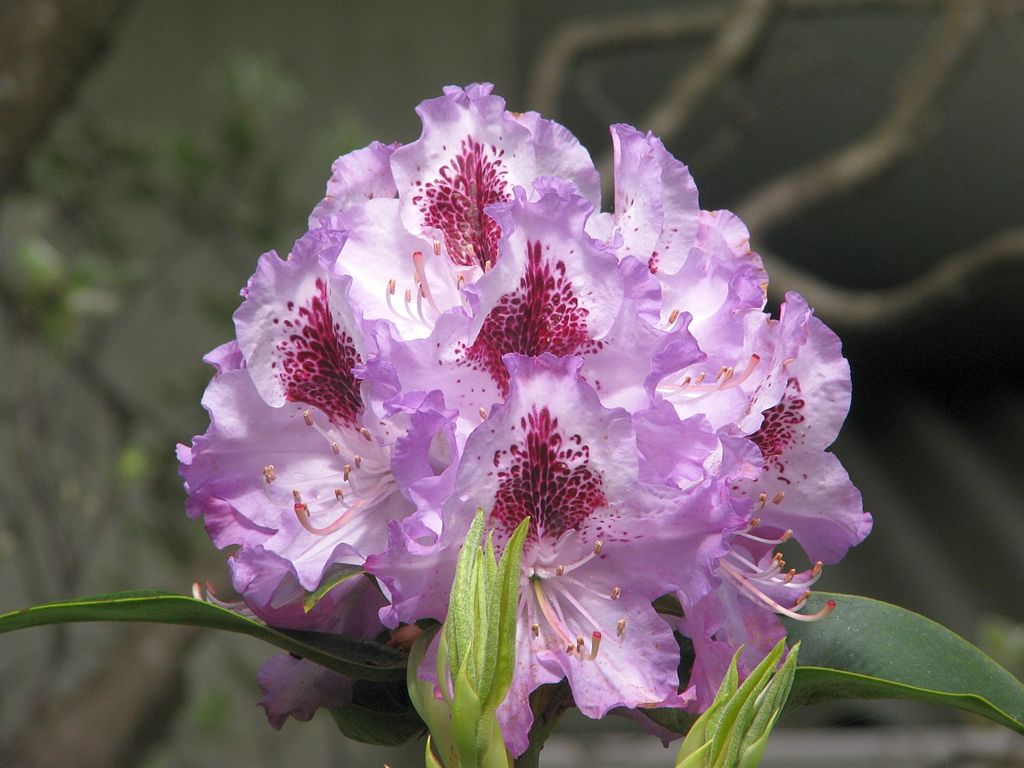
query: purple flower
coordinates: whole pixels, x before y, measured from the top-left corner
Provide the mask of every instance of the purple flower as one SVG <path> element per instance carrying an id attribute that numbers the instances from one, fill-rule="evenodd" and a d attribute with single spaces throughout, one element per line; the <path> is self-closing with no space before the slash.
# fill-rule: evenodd
<path id="1" fill-rule="evenodd" d="M 535 114 L 510 113 L 488 85 L 472 85 L 421 104 L 422 137 L 407 146 L 373 144 L 336 160 L 326 193 L 287 259 L 264 254 L 235 315 L 237 339 L 206 357 L 217 371 L 204 397 L 211 428 L 179 452 L 191 516 L 202 517 L 216 545 L 238 547 L 231 563 L 234 585 L 250 610 L 270 624 L 367 637 L 426 617 L 444 620 L 458 552 L 478 507 L 500 547 L 525 516 L 531 521 L 522 559 L 515 677 L 498 714 L 510 751 L 522 753 L 533 718 L 528 697 L 537 686 L 567 679 L 579 709 L 596 718 L 615 708 L 706 706 L 736 647 L 745 644 L 741 674 L 783 635 L 776 614 L 797 615 L 824 563 L 834 562 L 869 533 L 871 521 L 839 461 L 828 452 L 849 407 L 849 372 L 836 338 L 793 293 L 776 321 L 765 310 L 767 276 L 742 223 L 728 211 L 702 211 L 690 172 L 654 137 L 623 125 L 612 126 L 615 172 L 614 211 L 600 213 L 600 182 L 588 154 L 566 129 Z M 260 675 L 265 707 L 273 724 L 346 701 L 348 682 L 286 657 L 273 660 Z M 679 653 L 673 629 L 691 636 L 697 656 L 690 680 L 678 680 Z M 788 538 L 800 543 L 809 567 L 788 570 L 773 548 Z M 675 593 L 686 615 L 676 626 L 653 610 L 653 599 Z M 362 573 L 334 587 L 307 613 L 308 596 L 340 573 Z"/>

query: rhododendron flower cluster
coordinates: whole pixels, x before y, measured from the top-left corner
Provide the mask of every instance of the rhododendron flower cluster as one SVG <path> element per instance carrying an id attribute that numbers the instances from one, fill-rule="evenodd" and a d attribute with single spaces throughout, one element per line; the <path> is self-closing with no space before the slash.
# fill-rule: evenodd
<path id="1" fill-rule="evenodd" d="M 616 708 L 708 706 L 735 650 L 742 644 L 741 674 L 758 662 L 785 633 L 777 615 L 798 616 L 819 573 L 867 535 L 872 523 L 839 460 L 827 451 L 848 411 L 851 378 L 838 341 L 796 294 L 789 294 L 776 319 L 765 311 L 767 276 L 740 220 L 728 211 L 701 211 L 691 174 L 655 137 L 625 125 L 612 126 L 615 192 L 610 211 L 601 212 L 600 180 L 588 153 L 565 128 L 536 114 L 509 112 L 488 85 L 471 85 L 420 104 L 422 137 L 406 146 L 375 143 L 337 159 L 324 197 L 288 257 L 264 253 L 234 316 L 237 338 L 207 356 L 216 371 L 203 399 L 211 427 L 179 452 L 191 516 L 201 517 L 217 547 L 232 547 L 231 578 L 247 609 L 271 625 L 374 638 L 426 618 L 444 620 L 458 552 L 479 507 L 499 548 L 526 516 L 530 521 L 522 557 L 515 676 L 498 716 L 511 753 L 525 751 L 532 718 L 528 696 L 537 686 L 566 679 L 579 710 L 595 719 Z M 273 725 L 345 702 L 352 686 L 340 675 L 287 655 L 273 658 L 260 673 L 263 704 Z M 675 631 L 690 637 L 697 657 L 689 679 L 678 680 L 680 653 Z M 808 558 L 800 568 L 788 567 L 776 547 L 793 538 Z M 677 598 L 685 617 L 662 616 L 651 602 L 668 594 Z"/>

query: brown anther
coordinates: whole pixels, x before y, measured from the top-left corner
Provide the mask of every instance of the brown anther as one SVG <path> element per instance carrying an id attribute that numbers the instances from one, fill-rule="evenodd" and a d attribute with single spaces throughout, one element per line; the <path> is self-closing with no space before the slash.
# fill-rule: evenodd
<path id="1" fill-rule="evenodd" d="M 808 601 L 811 595 L 811 591 L 805 591 L 797 600 L 795 606 L 801 606 Z"/>
<path id="2" fill-rule="evenodd" d="M 776 552 L 773 557 L 773 563 L 778 564 L 784 562 L 782 552 Z"/>
<path id="3" fill-rule="evenodd" d="M 612 600 L 616 600 L 620 598 L 621 594 L 621 587 L 616 586 L 611 589 L 610 597 Z"/>
<path id="4" fill-rule="evenodd" d="M 772 503 L 778 505 L 784 500 L 785 496 L 785 491 L 780 491 L 772 498 Z"/>
<path id="5" fill-rule="evenodd" d="M 364 426 L 359 429 L 360 434 L 368 441 L 371 441 L 372 439 L 370 431 Z"/>
<path id="6" fill-rule="evenodd" d="M 749 524 L 749 528 L 752 529 L 756 528 L 761 525 L 761 518 L 754 517 L 756 518 L 752 518 Z"/>
<path id="7" fill-rule="evenodd" d="M 263 467 L 262 473 L 265 483 L 269 484 L 276 480 L 276 470 L 274 465 L 270 464 Z"/>
<path id="8" fill-rule="evenodd" d="M 704 379 L 706 375 L 705 371 L 698 374 L 698 375 L 694 381 L 695 384 L 701 384 Z"/>
<path id="9" fill-rule="evenodd" d="M 433 243 L 433 252 L 435 256 L 439 256 L 441 252 L 441 242 L 436 240 Z"/>
<path id="10" fill-rule="evenodd" d="M 575 647 L 572 643 L 566 645 L 566 652 L 567 654 L 571 654 L 575 651 Z"/>
<path id="11" fill-rule="evenodd" d="M 404 299 L 407 304 L 412 303 L 412 293 L 411 289 L 406 289 L 404 295 Z"/>
<path id="12" fill-rule="evenodd" d="M 331 448 L 332 452 L 336 455 L 340 455 L 341 452 L 339 444 L 336 442 L 331 442 Z"/>
<path id="13" fill-rule="evenodd" d="M 492 267 L 492 263 L 489 259 L 484 262 L 483 270 L 485 273 L 490 271 Z"/>
<path id="14" fill-rule="evenodd" d="M 796 569 L 792 569 L 788 571 L 784 579 L 785 583 L 790 583 L 793 579 L 797 573 Z"/>
<path id="15" fill-rule="evenodd" d="M 478 411 L 481 420 L 486 420 L 488 414 L 485 408 L 481 406 Z"/>
<path id="16" fill-rule="evenodd" d="M 293 499 L 296 504 L 303 502 L 302 501 L 301 492 L 297 489 L 292 489 Z"/>
<path id="17" fill-rule="evenodd" d="M 556 576 L 560 576 L 564 575 L 565 569 L 564 565 L 560 564 L 556 566 L 555 572 Z"/>
<path id="18" fill-rule="evenodd" d="M 600 555 L 603 548 L 603 541 L 598 539 L 595 543 L 593 551 L 595 555 Z"/>
<path id="19" fill-rule="evenodd" d="M 313 425 L 313 419 L 310 410 L 303 410 L 303 418 L 306 425 L 312 427 Z"/>
<path id="20" fill-rule="evenodd" d="M 680 309 L 677 308 L 672 310 L 668 318 L 668 324 L 673 325 L 678 319 L 681 313 Z"/>
<path id="21" fill-rule="evenodd" d="M 585 646 L 585 642 L 583 636 L 578 636 L 576 643 L 575 649 L 578 654 L 582 656 Z"/>
<path id="22" fill-rule="evenodd" d="M 691 378 L 688 374 L 682 381 L 680 385 L 680 386 L 684 388 L 690 385 L 690 384 L 692 380 Z"/>
<path id="23" fill-rule="evenodd" d="M 761 492 L 758 496 L 758 510 L 763 509 L 767 501 L 767 493 Z"/>
<path id="24" fill-rule="evenodd" d="M 779 541 L 780 544 L 785 542 L 791 539 L 793 535 L 793 529 L 787 529 L 780 538 Z"/>
<path id="25" fill-rule="evenodd" d="M 389 295 L 394 295 L 396 291 L 396 280 L 392 277 L 388 282 L 387 289 Z"/>
<path id="26" fill-rule="evenodd" d="M 426 290 L 423 284 L 421 282 L 418 286 L 418 294 L 420 298 L 425 298 L 426 296 Z"/>
<path id="27" fill-rule="evenodd" d="M 351 464 L 345 464 L 343 468 L 343 480 L 347 481 L 353 469 Z"/>
<path id="28" fill-rule="evenodd" d="M 814 565 L 812 569 L 812 576 L 817 577 L 821 573 L 823 566 L 822 561 L 817 561 Z"/>
<path id="29" fill-rule="evenodd" d="M 457 289 L 461 289 L 465 282 L 465 277 L 463 274 L 459 274 L 456 279 Z"/>
<path id="30" fill-rule="evenodd" d="M 353 457 L 354 465 L 357 469 L 361 466 L 362 460 L 361 455 L 355 454 Z"/>
<path id="31" fill-rule="evenodd" d="M 540 637 L 540 625 L 534 622 L 531 626 L 531 631 L 534 637 Z"/>
<path id="32" fill-rule="evenodd" d="M 616 627 L 616 631 L 617 637 L 621 637 L 624 633 L 626 626 L 626 621 L 624 618 L 618 620 Z"/>
<path id="33" fill-rule="evenodd" d="M 339 503 L 343 501 L 343 490 L 340 488 L 335 488 L 334 491 L 336 499 Z"/>

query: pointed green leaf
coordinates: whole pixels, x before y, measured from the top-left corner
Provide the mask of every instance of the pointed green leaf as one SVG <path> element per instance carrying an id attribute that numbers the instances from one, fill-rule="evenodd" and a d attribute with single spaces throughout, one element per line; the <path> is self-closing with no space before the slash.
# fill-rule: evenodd
<path id="1" fill-rule="evenodd" d="M 425 764 L 426 768 L 446 768 L 438 759 L 434 752 L 431 735 L 429 733 L 426 740 L 425 757 Z M 449 768 L 454 768 L 454 766 L 449 766 Z"/>
<path id="2" fill-rule="evenodd" d="M 376 680 L 402 679 L 405 674 L 406 655 L 402 652 L 379 643 L 337 635 L 276 629 L 216 605 L 186 596 L 156 591 L 134 591 L 93 596 L 44 604 L 0 615 L 0 634 L 31 627 L 58 623 L 107 621 L 160 623 L 197 626 L 249 635 L 340 673 L 357 678 Z"/>
<path id="3" fill-rule="evenodd" d="M 837 602 L 833 614 L 814 622 L 784 621 L 791 639 L 803 643 L 789 706 L 846 698 L 895 698 L 916 699 L 964 709 L 988 718 L 1024 734 L 1024 685 L 977 648 L 941 625 L 910 611 L 879 601 L 851 595 L 815 593 L 809 601 L 808 612 L 819 610 L 829 598 Z"/>
<path id="4" fill-rule="evenodd" d="M 342 565 L 338 567 L 333 567 L 324 576 L 319 587 L 313 592 L 307 593 L 303 599 L 304 612 L 309 613 L 329 592 L 342 583 L 365 572 L 360 566 Z"/>
<path id="5" fill-rule="evenodd" d="M 464 663 L 463 656 L 464 650 L 470 647 L 473 631 L 473 604 L 474 594 L 473 585 L 477 561 L 480 557 L 484 526 L 484 511 L 479 508 L 474 518 L 458 558 L 450 599 L 448 613 L 444 628 L 447 639 L 449 661 L 453 676 L 457 675 Z"/>
<path id="6" fill-rule="evenodd" d="M 501 703 L 507 694 L 514 673 L 520 586 L 520 568 L 522 552 L 529 525 L 528 516 L 518 526 L 506 544 L 498 570 L 497 579 L 497 621 L 493 622 L 496 628 L 496 656 L 493 667 L 493 684 L 490 694 L 485 701 L 485 708 L 492 713 Z"/>

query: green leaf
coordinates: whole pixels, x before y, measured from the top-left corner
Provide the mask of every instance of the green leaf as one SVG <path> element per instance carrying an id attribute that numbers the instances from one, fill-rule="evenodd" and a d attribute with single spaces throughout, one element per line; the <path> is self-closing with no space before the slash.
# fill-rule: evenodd
<path id="1" fill-rule="evenodd" d="M 474 598 L 475 594 L 474 583 L 476 564 L 482 554 L 480 549 L 484 528 L 484 515 L 482 509 L 478 509 L 459 555 L 451 593 L 448 615 L 444 626 L 448 647 L 449 661 L 453 677 L 457 676 L 464 663 L 463 654 L 471 645 L 473 633 Z"/>
<path id="2" fill-rule="evenodd" d="M 355 704 L 349 704 L 339 708 L 329 710 L 337 725 L 344 735 L 359 742 L 383 746 L 398 746 L 424 734 L 425 726 L 415 712 L 382 712 Z"/>
<path id="3" fill-rule="evenodd" d="M 788 706 L 851 698 L 869 699 L 884 698 L 915 699 L 960 708 L 988 718 L 1024 734 L 1024 685 L 976 647 L 941 625 L 910 611 L 871 599 L 851 595 L 815 593 L 809 601 L 808 613 L 821 609 L 829 598 L 837 603 L 831 615 L 815 622 L 801 622 L 783 619 L 791 641 L 802 642 L 799 662 Z"/>
<path id="4" fill-rule="evenodd" d="M 318 588 L 313 592 L 307 594 L 303 599 L 304 612 L 309 613 L 329 592 L 342 583 L 365 572 L 360 566 L 343 565 L 332 567 L 324 576 Z"/>
<path id="5" fill-rule="evenodd" d="M 58 623 L 103 621 L 160 623 L 197 626 L 249 635 L 340 673 L 356 678 L 375 680 L 392 680 L 405 678 L 406 655 L 402 652 L 376 642 L 329 634 L 276 629 L 213 604 L 182 595 L 156 591 L 134 591 L 85 597 L 39 605 L 0 615 L 0 634 L 31 627 Z"/>
<path id="6" fill-rule="evenodd" d="M 484 704 L 488 711 L 493 711 L 501 704 L 508 692 L 513 676 L 515 663 L 517 620 L 519 601 L 521 556 L 529 526 L 530 518 L 526 517 L 520 523 L 506 544 L 498 570 L 497 579 L 500 595 L 500 602 L 497 607 L 499 621 L 493 622 L 496 626 L 496 657 L 493 663 L 493 689 Z"/>

